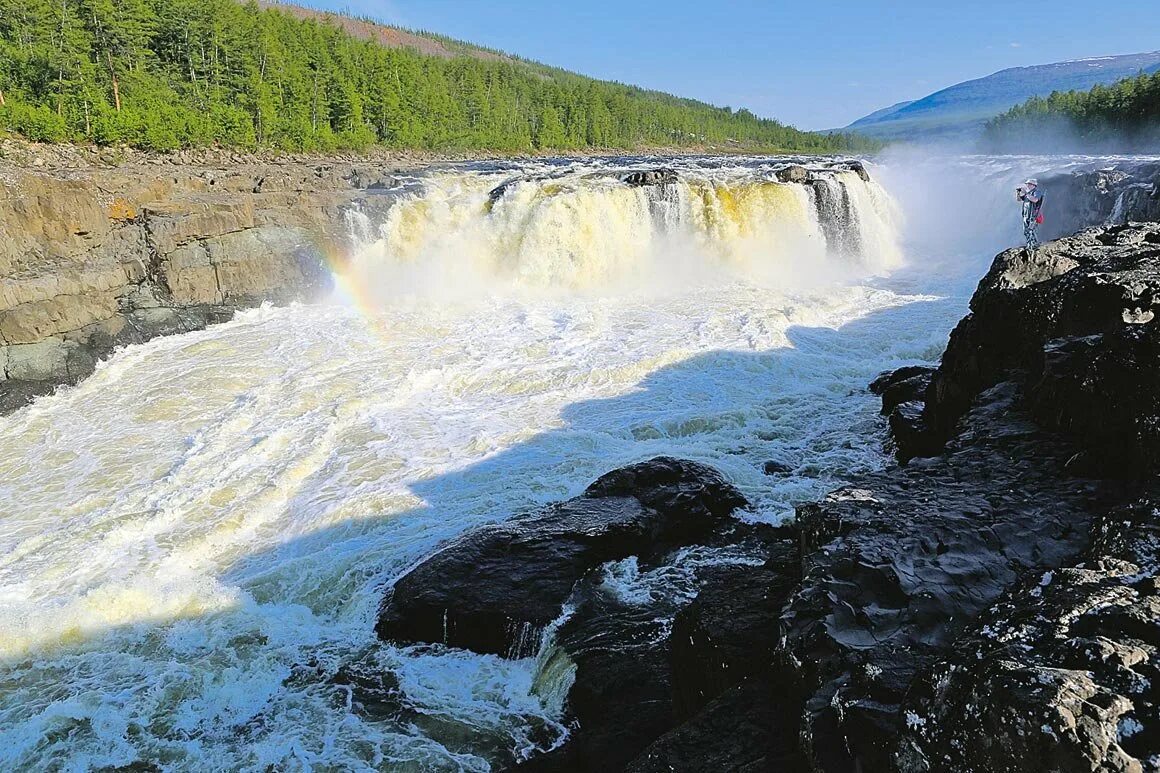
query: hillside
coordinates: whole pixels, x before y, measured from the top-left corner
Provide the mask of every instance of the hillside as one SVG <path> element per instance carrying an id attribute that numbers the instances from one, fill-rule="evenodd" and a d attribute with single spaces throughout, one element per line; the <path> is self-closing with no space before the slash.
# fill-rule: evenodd
<path id="1" fill-rule="evenodd" d="M 326 152 L 375 146 L 424 150 L 555 151 L 590 148 L 721 147 L 746 150 L 831 152 L 871 147 L 862 139 L 806 133 L 754 115 L 618 83 L 600 81 L 432 35 L 412 33 L 362 20 L 292 6 L 207 0 L 0 0 L 0 127 L 34 140 L 92 142 L 161 150 L 212 145 Z"/>
<path id="2" fill-rule="evenodd" d="M 986 121 L 1032 97 L 1045 97 L 1056 91 L 1087 90 L 1099 84 L 1110 84 L 1143 71 L 1154 72 L 1160 69 L 1160 51 L 1156 52 L 1096 58 L 1003 70 L 986 77 L 957 84 L 896 108 L 873 113 L 849 125 L 846 130 L 885 140 L 929 141 L 948 140 L 975 140 L 981 134 Z"/>
<path id="3" fill-rule="evenodd" d="M 259 0 L 258 7 L 280 11 L 301 19 L 335 25 L 351 36 L 359 39 L 368 40 L 389 48 L 407 48 L 424 55 L 445 58 L 464 56 L 495 61 L 503 60 L 516 61 L 513 57 L 470 44 L 391 26 L 371 20 L 274 0 Z"/>
<path id="4" fill-rule="evenodd" d="M 1045 98 L 1033 98 L 988 122 L 982 143 L 987 150 L 998 152 L 1160 152 L 1160 71 L 1126 79 L 1111 86 L 1097 86 L 1089 91 L 1056 92 Z"/>

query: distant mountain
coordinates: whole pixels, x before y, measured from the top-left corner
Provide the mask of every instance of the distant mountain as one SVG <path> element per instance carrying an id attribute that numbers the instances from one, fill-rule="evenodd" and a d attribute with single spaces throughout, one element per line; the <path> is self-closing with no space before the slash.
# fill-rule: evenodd
<path id="1" fill-rule="evenodd" d="M 1054 91 L 1087 90 L 1098 84 L 1109 84 L 1138 73 L 1160 71 L 1160 50 L 1156 52 L 1093 58 L 1050 64 L 1006 69 L 986 77 L 957 84 L 912 102 L 906 102 L 874 112 L 850 124 L 846 129 L 879 139 L 920 141 L 973 140 L 979 136 L 986 121 L 1035 96 L 1046 96 Z"/>

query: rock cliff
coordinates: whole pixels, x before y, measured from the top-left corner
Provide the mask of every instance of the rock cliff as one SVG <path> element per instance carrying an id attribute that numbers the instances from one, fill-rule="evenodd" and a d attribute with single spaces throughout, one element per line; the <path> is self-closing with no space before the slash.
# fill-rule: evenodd
<path id="1" fill-rule="evenodd" d="M 328 262 L 348 253 L 344 211 L 357 199 L 367 206 L 386 205 L 398 180 L 387 165 L 366 163 L 263 162 L 244 158 L 217 164 L 136 163 L 106 166 L 97 163 L 47 164 L 39 157 L 25 165 L 10 164 L 0 174 L 0 413 L 19 407 L 32 397 L 86 377 L 113 348 L 159 335 L 197 329 L 229 318 L 237 308 L 310 299 L 325 291 L 330 281 Z"/>

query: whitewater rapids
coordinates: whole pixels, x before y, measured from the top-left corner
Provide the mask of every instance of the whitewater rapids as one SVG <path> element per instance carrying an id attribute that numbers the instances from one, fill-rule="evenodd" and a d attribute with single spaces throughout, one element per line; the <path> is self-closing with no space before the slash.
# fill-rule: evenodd
<path id="1" fill-rule="evenodd" d="M 676 185 L 635 188 L 624 185 L 613 162 L 499 171 L 448 171 L 419 180 L 380 223 L 352 210 L 349 223 L 360 244 L 327 304 L 253 310 L 211 329 L 127 348 L 102 365 L 94 376 L 0 422 L 0 768 L 84 770 L 151 762 L 170 770 L 483 770 L 563 741 L 562 685 L 533 659 L 512 662 L 434 647 L 398 649 L 379 645 L 372 630 L 377 607 L 390 581 L 445 540 L 472 527 L 576 494 L 595 477 L 617 466 L 662 454 L 704 461 L 726 474 L 755 504 L 749 518 L 778 522 L 792 515 L 793 503 L 821 495 L 848 474 L 882 466 L 881 420 L 864 385 L 882 368 L 936 358 L 961 307 L 882 279 L 903 265 L 897 208 L 885 190 L 851 172 L 820 165 L 814 187 L 777 183 L 768 160 L 682 164 Z M 406 712 L 377 712 L 353 705 L 349 673 L 394 673 Z M 792 474 L 770 478 L 761 469 L 770 459 L 792 467 Z"/>

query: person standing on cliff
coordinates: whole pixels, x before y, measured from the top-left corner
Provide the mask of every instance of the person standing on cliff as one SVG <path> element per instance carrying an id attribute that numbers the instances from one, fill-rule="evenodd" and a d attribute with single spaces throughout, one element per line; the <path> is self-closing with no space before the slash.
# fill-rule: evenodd
<path id="1" fill-rule="evenodd" d="M 1039 245 L 1037 231 L 1038 227 L 1043 221 L 1041 210 L 1043 199 L 1043 192 L 1038 188 L 1037 179 L 1029 179 L 1021 186 L 1017 188 L 1017 198 L 1022 204 L 1022 214 L 1026 247 L 1029 253 L 1034 251 Z"/>

